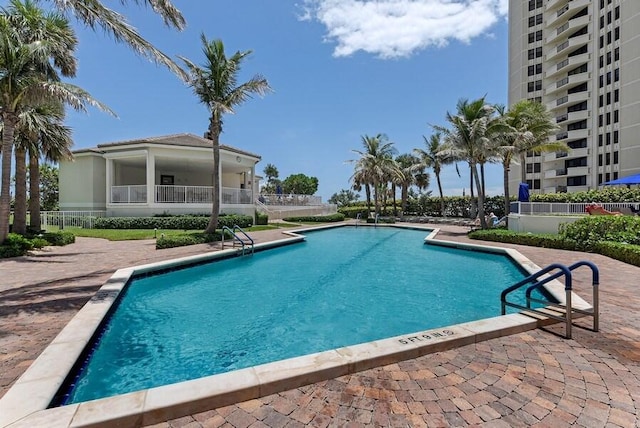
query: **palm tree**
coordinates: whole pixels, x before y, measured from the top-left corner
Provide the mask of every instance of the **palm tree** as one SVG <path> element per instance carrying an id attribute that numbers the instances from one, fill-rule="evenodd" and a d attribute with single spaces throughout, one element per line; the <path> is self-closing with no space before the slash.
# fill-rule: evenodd
<path id="1" fill-rule="evenodd" d="M 453 162 L 453 158 L 448 153 L 442 139 L 442 132 L 434 132 L 428 139 L 423 136 L 424 141 L 426 146 L 426 150 L 422 149 L 414 149 L 414 152 L 420 160 L 420 165 L 433 170 L 437 182 L 441 204 L 441 215 L 446 218 L 444 199 L 440 176 L 443 166 Z"/>
<path id="2" fill-rule="evenodd" d="M 16 0 L 11 0 L 9 6 L 0 10 L 0 118 L 3 124 L 2 141 L 2 178 L 0 188 L 0 245 L 7 238 L 9 226 L 10 200 L 11 159 L 13 153 L 14 137 L 20 114 L 25 108 L 54 100 L 64 103 L 77 110 L 85 111 L 88 104 L 110 112 L 108 108 L 95 100 L 85 91 L 78 87 L 67 83 L 60 82 L 58 72 L 67 77 L 74 77 L 76 70 L 76 62 L 73 53 L 77 43 L 75 35 L 67 20 L 57 13 L 44 13 L 34 2 L 27 1 L 23 4 Z"/>
<path id="3" fill-rule="evenodd" d="M 129 24 L 124 16 L 104 6 L 103 2 L 96 0 L 50 0 L 59 11 L 65 14 L 69 13 L 74 15 L 81 23 L 94 30 L 99 27 L 106 33 L 111 35 L 115 41 L 125 43 L 136 53 L 157 63 L 164 65 L 184 80 L 187 78 L 185 72 L 169 57 L 155 47 L 138 33 L 134 27 Z M 156 13 L 161 16 L 167 26 L 182 30 L 186 24 L 185 20 L 180 11 L 174 6 L 170 0 L 120 0 L 120 3 L 127 6 L 131 3 L 139 4 L 143 3 L 148 6 Z"/>
<path id="4" fill-rule="evenodd" d="M 401 218 L 407 210 L 408 194 L 409 190 L 412 185 L 417 184 L 417 180 L 424 172 L 425 168 L 421 163 L 419 158 L 410 154 L 403 154 L 396 157 L 395 162 L 396 162 L 398 183 L 401 189 Z"/>
<path id="5" fill-rule="evenodd" d="M 544 105 L 535 101 L 522 100 L 512 106 L 509 110 L 505 111 L 504 106 L 496 106 L 497 111 L 505 126 L 497 135 L 495 141 L 497 146 L 495 151 L 503 167 L 504 203 L 505 215 L 510 213 L 509 175 L 510 166 L 518 157 L 522 166 L 522 182 L 526 182 L 525 163 L 525 156 L 527 152 L 532 151 L 536 153 L 555 151 L 565 151 L 570 150 L 565 143 L 549 141 L 549 137 L 559 129 Z"/>
<path id="6" fill-rule="evenodd" d="M 383 134 L 377 134 L 374 138 L 366 135 L 361 137 L 364 150 L 351 150 L 355 153 L 359 155 L 359 159 L 350 161 L 355 164 L 356 173 L 352 177 L 352 182 L 356 182 L 355 176 L 358 175 L 358 182 L 371 186 L 373 193 L 374 205 L 376 214 L 380 214 L 380 193 L 382 182 L 386 186 L 388 174 L 393 169 L 393 156 L 396 152 L 393 142 L 388 141 L 388 137 Z"/>
<path id="7" fill-rule="evenodd" d="M 70 128 L 63 125 L 64 115 L 64 106 L 60 103 L 53 103 L 25 109 L 21 112 L 19 122 L 16 129 L 16 189 L 13 232 L 25 234 L 26 230 L 27 193 L 26 172 L 26 153 L 28 153 L 29 161 L 29 192 L 28 209 L 30 213 L 30 228 L 34 230 L 40 230 L 40 175 L 39 166 L 40 156 L 43 155 L 45 159 L 56 162 L 62 159 L 72 159 L 72 154 L 69 148 L 73 145 Z"/>
<path id="8" fill-rule="evenodd" d="M 251 50 L 242 52 L 238 51 L 232 56 L 227 58 L 222 40 L 216 40 L 208 41 L 203 33 L 201 37 L 205 59 L 205 64 L 201 67 L 184 57 L 180 57 L 188 69 L 190 75 L 187 82 L 201 102 L 206 105 L 210 112 L 209 126 L 207 136 L 212 140 L 213 152 L 213 194 L 212 213 L 205 233 L 213 233 L 217 227 L 220 207 L 220 178 L 219 174 L 220 162 L 220 153 L 219 138 L 223 128 L 223 115 L 227 113 L 234 113 L 234 108 L 248 100 L 252 94 L 264 95 L 271 90 L 267 80 L 259 74 L 244 83 L 237 85 L 238 76 L 243 60 L 251 54 Z"/>
<path id="9" fill-rule="evenodd" d="M 489 158 L 488 150 L 490 149 L 489 138 L 492 134 L 491 128 L 499 124 L 492 115 L 495 111 L 494 107 L 485 102 L 485 97 L 471 102 L 462 98 L 457 105 L 457 115 L 447 112 L 446 119 L 450 123 L 451 129 L 438 126 L 433 128 L 442 133 L 449 148 L 445 152 L 449 155 L 466 160 L 469 164 L 473 178 L 472 185 L 475 181 L 478 196 L 478 215 L 483 229 L 487 227 L 484 211 L 484 191 L 477 166 Z"/>

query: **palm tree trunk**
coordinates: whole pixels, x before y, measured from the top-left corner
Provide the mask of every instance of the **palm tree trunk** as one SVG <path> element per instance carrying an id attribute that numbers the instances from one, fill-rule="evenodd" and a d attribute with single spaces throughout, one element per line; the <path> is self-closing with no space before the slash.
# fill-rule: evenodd
<path id="1" fill-rule="evenodd" d="M 483 195 L 486 195 L 486 189 L 485 176 L 484 163 L 481 163 L 480 166 L 480 174 L 482 191 Z"/>
<path id="2" fill-rule="evenodd" d="M 510 161 L 505 161 L 503 164 L 503 170 L 504 192 L 504 210 L 505 220 L 508 227 L 508 215 L 510 212 L 510 205 L 509 182 L 509 167 Z"/>
<path id="3" fill-rule="evenodd" d="M 35 231 L 41 229 L 40 196 L 40 182 L 39 159 L 37 151 L 29 150 L 29 198 L 30 228 Z"/>
<path id="4" fill-rule="evenodd" d="M 369 214 L 371 210 L 371 190 L 369 184 L 365 184 L 365 190 L 367 202 L 367 219 L 369 216 Z"/>
<path id="5" fill-rule="evenodd" d="M 474 186 L 473 169 L 469 163 L 470 173 L 470 206 L 471 204 L 470 211 L 470 218 L 475 218 L 477 209 L 476 208 L 476 203 L 474 193 Z"/>
<path id="6" fill-rule="evenodd" d="M 2 117 L 4 126 L 2 134 L 2 173 L 0 189 L 0 246 L 6 239 L 9 232 L 10 207 L 11 201 L 10 191 L 11 173 L 11 164 L 13 152 L 14 130 L 18 120 L 18 116 L 13 112 L 5 111 Z"/>
<path id="7" fill-rule="evenodd" d="M 440 196 L 441 208 L 441 215 L 442 217 L 446 217 L 445 210 L 445 206 L 443 193 L 440 176 L 437 172 L 436 177 L 437 183 L 439 191 Z"/>
<path id="8" fill-rule="evenodd" d="M 401 188 L 401 218 L 403 218 L 406 211 L 407 204 L 408 198 L 408 186 L 404 184 Z"/>
<path id="9" fill-rule="evenodd" d="M 373 194 L 374 199 L 374 203 L 375 211 L 376 216 L 379 215 L 379 187 L 378 183 L 374 182 L 373 184 L 374 196 Z"/>
<path id="10" fill-rule="evenodd" d="M 477 167 L 473 163 L 472 170 L 473 176 L 477 185 L 478 195 L 478 215 L 480 219 L 481 225 L 483 229 L 487 228 L 487 225 L 485 217 L 484 208 L 484 193 L 480 182 L 480 178 Z"/>
<path id="11" fill-rule="evenodd" d="M 213 159 L 212 208 L 211 216 L 208 224 L 204 232 L 211 234 L 217 229 L 220 209 L 220 151 L 219 138 L 221 130 L 221 125 L 220 120 L 212 116 L 210 120 L 209 133 L 213 144 Z"/>
<path id="12" fill-rule="evenodd" d="M 396 185 L 392 183 L 392 189 L 393 205 L 393 209 L 394 217 L 397 217 L 397 213 L 396 198 Z"/>
<path id="13" fill-rule="evenodd" d="M 26 233 L 27 191 L 26 190 L 27 186 L 26 177 L 26 150 L 18 144 L 15 149 L 15 164 L 16 168 L 15 179 L 15 198 L 14 211 L 13 232 L 23 235 L 27 234 Z"/>
<path id="14" fill-rule="evenodd" d="M 521 153 L 520 156 L 521 176 L 521 183 L 526 183 L 526 168 L 525 161 L 526 163 L 525 153 Z"/>

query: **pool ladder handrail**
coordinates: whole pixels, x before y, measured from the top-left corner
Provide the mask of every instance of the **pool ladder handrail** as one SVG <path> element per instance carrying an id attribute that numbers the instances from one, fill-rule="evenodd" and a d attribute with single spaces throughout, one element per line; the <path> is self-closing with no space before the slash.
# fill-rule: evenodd
<path id="1" fill-rule="evenodd" d="M 245 247 L 250 244 L 251 254 L 255 253 L 254 252 L 254 241 L 242 228 L 235 224 L 232 229 L 226 226 L 222 226 L 222 236 L 221 241 L 222 249 L 224 249 L 224 243 L 225 231 L 229 232 L 234 238 L 233 245 L 235 248 L 236 242 L 241 244 L 242 248 L 242 255 L 245 255 Z M 239 236 L 236 232 L 237 231 L 242 234 L 244 238 Z"/>
<path id="2" fill-rule="evenodd" d="M 532 312 L 550 318 L 565 322 L 565 337 L 570 340 L 572 336 L 572 321 L 574 313 L 593 317 L 593 326 L 592 330 L 596 333 L 599 329 L 599 271 L 597 267 L 594 263 L 587 261 L 579 261 L 567 267 L 561 264 L 555 263 L 546 267 L 504 290 L 501 294 L 501 311 L 502 315 L 506 315 L 506 306 L 512 307 L 523 310 L 526 312 Z M 572 271 L 581 266 L 588 266 L 592 271 L 592 285 L 593 293 L 591 310 L 583 310 L 572 307 Z M 531 297 L 532 292 L 547 283 L 562 276 L 565 276 L 565 282 L 566 304 L 562 305 L 546 300 L 539 299 Z M 526 298 L 526 307 L 513 302 L 507 301 L 507 294 L 533 282 L 527 289 L 525 294 Z M 530 303 L 539 303 L 551 307 L 557 308 L 564 312 L 564 315 L 557 315 L 553 313 L 548 309 L 544 311 L 532 308 Z M 558 269 L 558 271 L 539 280 L 540 277 L 553 271 Z"/>
<path id="3" fill-rule="evenodd" d="M 361 213 L 357 213 L 356 218 L 355 227 L 357 228 L 359 223 L 361 220 Z"/>

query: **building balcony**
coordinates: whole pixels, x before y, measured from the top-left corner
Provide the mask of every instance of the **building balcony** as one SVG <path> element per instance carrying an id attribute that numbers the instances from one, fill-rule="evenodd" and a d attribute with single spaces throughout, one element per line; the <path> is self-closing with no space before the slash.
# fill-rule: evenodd
<path id="1" fill-rule="evenodd" d="M 566 193 L 567 191 L 567 186 L 559 185 L 558 186 L 554 186 L 544 187 L 544 193 Z"/>
<path id="2" fill-rule="evenodd" d="M 589 81 L 591 77 L 591 73 L 587 72 L 569 76 L 565 76 L 545 88 L 545 95 L 551 95 L 566 89 L 568 87 Z"/>
<path id="3" fill-rule="evenodd" d="M 570 159 L 573 158 L 585 157 L 589 155 L 589 149 L 586 147 L 582 148 L 576 149 L 570 149 L 565 155 L 565 157 Z"/>
<path id="4" fill-rule="evenodd" d="M 545 10 L 546 13 L 556 13 L 558 9 L 562 8 L 568 4 L 569 0 L 549 0 L 547 3 Z"/>
<path id="5" fill-rule="evenodd" d="M 574 32 L 578 29 L 583 27 L 589 24 L 590 18 L 589 14 L 578 18 L 572 19 L 568 21 L 557 27 L 548 25 L 546 31 L 548 35 L 545 40 L 545 45 L 550 45 L 562 43 L 563 39 L 568 39 L 568 36 Z"/>
<path id="6" fill-rule="evenodd" d="M 558 168 L 560 169 L 554 169 L 545 171 L 544 176 L 545 179 L 557 178 L 562 177 L 566 177 L 567 175 L 567 170 L 563 168 Z"/>
<path id="7" fill-rule="evenodd" d="M 562 110 L 566 111 L 566 108 L 569 106 L 589 99 L 590 93 L 588 90 L 583 92 L 576 93 L 574 94 L 570 94 L 560 97 L 549 103 L 547 103 L 547 110 L 551 112 Z"/>
<path id="8" fill-rule="evenodd" d="M 566 22 L 577 12 L 590 4 L 591 0 L 569 0 L 568 2 L 556 1 L 550 1 L 547 6 L 546 22 L 548 27 L 554 28 L 563 24 Z M 550 9 L 549 4 L 553 4 Z M 556 8 L 558 9 L 551 9 Z"/>
<path id="9" fill-rule="evenodd" d="M 568 39 L 557 45 L 555 49 L 551 50 L 546 56 L 546 61 L 551 61 L 563 55 L 566 55 L 573 50 L 589 43 L 590 39 L 590 34 L 585 34 Z"/>
<path id="10" fill-rule="evenodd" d="M 587 166 L 581 166 L 579 167 L 571 167 L 567 168 L 566 173 L 567 176 L 572 177 L 580 176 L 584 176 L 589 174 L 589 167 Z"/>
<path id="11" fill-rule="evenodd" d="M 545 153 L 544 158 L 544 162 L 550 162 L 565 158 L 568 156 L 568 152 L 558 151 L 557 152 Z"/>
<path id="12" fill-rule="evenodd" d="M 583 54 L 577 55 L 570 57 L 565 58 L 565 59 L 554 64 L 548 68 L 545 72 L 545 78 L 552 79 L 558 79 L 563 73 L 565 74 L 569 71 L 581 65 L 589 62 L 592 56 L 588 53 Z"/>

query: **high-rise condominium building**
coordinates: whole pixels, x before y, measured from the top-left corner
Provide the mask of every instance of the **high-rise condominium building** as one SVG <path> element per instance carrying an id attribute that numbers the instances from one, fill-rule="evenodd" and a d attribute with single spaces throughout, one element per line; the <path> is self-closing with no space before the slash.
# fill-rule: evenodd
<path id="1" fill-rule="evenodd" d="M 527 181 L 532 191 L 538 193 L 571 192 L 597 188 L 601 183 L 640 172 L 640 0 L 509 0 L 509 105 L 525 98 L 544 103 L 560 128 L 551 140 L 564 142 L 572 149 L 567 153 L 528 153 L 525 165 L 512 166 L 510 174 L 510 189 L 514 193 L 521 179 L 521 167 L 525 168 Z"/>

